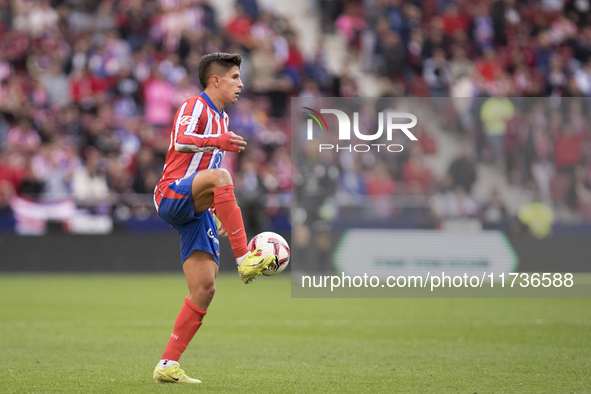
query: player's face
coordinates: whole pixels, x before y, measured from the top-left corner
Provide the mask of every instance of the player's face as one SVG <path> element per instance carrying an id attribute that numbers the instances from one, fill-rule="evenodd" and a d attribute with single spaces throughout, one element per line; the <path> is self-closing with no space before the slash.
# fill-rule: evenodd
<path id="1" fill-rule="evenodd" d="M 220 80 L 220 88 L 224 102 L 232 104 L 236 102 L 243 86 L 242 82 L 240 78 L 240 72 L 238 66 L 233 66 Z"/>

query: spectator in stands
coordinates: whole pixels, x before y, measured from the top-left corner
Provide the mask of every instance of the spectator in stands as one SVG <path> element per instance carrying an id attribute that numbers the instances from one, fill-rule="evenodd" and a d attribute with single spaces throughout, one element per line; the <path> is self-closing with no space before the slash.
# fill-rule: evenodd
<path id="1" fill-rule="evenodd" d="M 380 216 L 391 216 L 393 212 L 393 197 L 396 191 L 394 180 L 388 172 L 387 168 L 383 162 L 378 161 L 374 167 L 366 172 L 366 180 L 367 194 L 369 195 L 373 205 L 373 211 Z"/>
<path id="2" fill-rule="evenodd" d="M 112 96 L 114 100 L 113 105 L 113 116 L 120 121 L 134 117 L 139 114 L 141 102 L 139 85 L 133 76 L 130 68 L 126 67 L 121 67 L 116 78 L 111 86 L 109 92 Z M 183 94 L 184 90 L 179 88 L 179 94 Z"/>
<path id="3" fill-rule="evenodd" d="M 483 103 L 480 113 L 480 117 L 486 134 L 491 145 L 494 162 L 500 164 L 504 158 L 504 137 L 506 133 L 508 121 L 514 117 L 514 104 L 505 96 L 505 92 L 503 86 L 497 85 L 493 97 L 489 98 Z"/>
<path id="4" fill-rule="evenodd" d="M 14 189 L 11 188 L 7 183 L 0 180 L 0 214 L 5 213 L 10 213 L 10 200 L 14 193 Z"/>
<path id="5" fill-rule="evenodd" d="M 259 17 L 260 13 L 259 6 L 256 0 L 236 0 L 236 3 L 240 5 L 243 9 L 245 14 L 247 14 L 252 20 L 256 20 Z"/>
<path id="6" fill-rule="evenodd" d="M 50 66 L 49 72 L 41 77 L 41 83 L 48 95 L 49 104 L 54 107 L 63 107 L 69 105 L 71 101 L 69 88 L 69 83 L 67 75 L 63 72 L 60 64 L 56 61 L 53 61 Z"/>
<path id="7" fill-rule="evenodd" d="M 256 234 L 269 228 L 268 219 L 265 209 L 266 202 L 265 199 L 265 188 L 259 176 L 257 169 L 257 163 L 249 157 L 242 161 L 241 171 L 236 174 L 235 180 L 235 184 L 239 192 L 237 195 L 241 205 L 241 209 L 243 210 L 244 222 L 248 234 Z"/>
<path id="8" fill-rule="evenodd" d="M 114 4 L 109 1 L 102 1 L 98 6 L 95 19 L 95 30 L 101 33 L 112 30 L 116 28 L 116 23 L 113 11 Z"/>
<path id="9" fill-rule="evenodd" d="M 591 57 L 591 26 L 582 26 L 581 31 L 576 36 L 572 44 L 573 52 L 573 56 L 571 62 L 578 68 L 582 64 L 586 63 Z"/>
<path id="10" fill-rule="evenodd" d="M 566 72 L 562 65 L 562 60 L 558 54 L 554 54 L 550 60 L 550 69 L 548 73 L 545 77 L 545 86 L 546 84 L 545 92 L 547 96 L 557 96 L 561 97 L 566 95 L 567 91 L 568 79 Z"/>
<path id="11" fill-rule="evenodd" d="M 555 168 L 553 164 L 550 160 L 546 159 L 541 159 L 532 163 L 530 169 L 532 178 L 535 182 L 535 187 L 539 190 L 540 196 L 541 201 L 547 204 L 551 204 L 552 201 L 551 196 L 551 185 L 552 179 L 555 174 Z"/>
<path id="12" fill-rule="evenodd" d="M 24 156 L 17 152 L 7 153 L 0 151 L 0 207 L 8 208 L 9 206 L 10 199 L 17 191 L 26 174 L 26 165 Z"/>
<path id="13" fill-rule="evenodd" d="M 551 38 L 552 43 L 557 46 L 567 41 L 571 41 L 576 38 L 577 28 L 574 22 L 565 15 L 563 13 L 562 15 L 558 15 L 557 19 L 552 22 L 551 24 L 549 33 Z"/>
<path id="14" fill-rule="evenodd" d="M 473 186 L 477 179 L 476 164 L 472 158 L 472 147 L 467 141 L 463 141 L 460 145 L 458 154 L 449 166 L 448 173 L 451 180 L 451 186 L 453 189 L 462 188 L 466 193 L 471 194 Z"/>
<path id="15" fill-rule="evenodd" d="M 108 86 L 105 80 L 97 77 L 85 67 L 79 69 L 75 69 L 73 75 L 70 76 L 70 95 L 74 103 L 85 109 L 89 109 L 95 107 L 102 98 L 102 94 L 107 90 Z"/>
<path id="16" fill-rule="evenodd" d="M 120 7 L 116 16 L 116 21 L 123 39 L 129 42 L 131 50 L 135 52 L 141 49 L 149 38 L 149 30 L 150 26 L 149 19 L 152 16 L 151 13 L 147 12 L 142 8 L 143 2 L 137 0 L 123 3 L 120 3 Z"/>
<path id="17" fill-rule="evenodd" d="M 278 184 L 278 189 L 280 193 L 291 193 L 292 181 L 291 175 L 292 169 L 290 151 L 283 145 L 273 151 L 268 160 L 269 165 L 274 168 Z"/>
<path id="18" fill-rule="evenodd" d="M 304 68 L 304 73 L 307 77 L 315 82 L 320 91 L 325 93 L 329 91 L 332 80 L 331 74 L 328 70 L 328 54 L 325 48 L 323 41 L 320 41 L 317 46 L 312 59 L 305 61 Z"/>
<path id="19" fill-rule="evenodd" d="M 92 149 L 88 149 L 86 153 L 86 158 L 85 163 L 74 171 L 72 182 L 73 195 L 78 205 L 92 210 L 104 208 L 109 204 L 109 190 L 106 177 L 99 167 L 100 156 L 97 150 Z"/>
<path id="20" fill-rule="evenodd" d="M 582 136 L 582 138 L 587 138 L 591 130 L 589 123 L 585 116 L 583 112 L 583 100 L 573 99 L 568 100 L 568 105 L 567 113 L 565 118 L 570 124 L 574 134 Z"/>
<path id="21" fill-rule="evenodd" d="M 534 193 L 533 201 L 522 206 L 518 212 L 518 219 L 534 237 L 541 239 L 545 238 L 551 235 L 552 231 L 552 226 L 554 222 L 554 214 L 551 208 L 547 205 L 541 202 L 539 193 Z"/>
<path id="22" fill-rule="evenodd" d="M 516 66 L 513 72 L 512 84 L 514 88 L 512 92 L 511 90 L 512 95 L 526 96 L 536 96 L 537 91 L 541 90 L 538 81 L 529 68 L 522 63 L 521 63 Z"/>
<path id="23" fill-rule="evenodd" d="M 24 24 L 30 32 L 33 37 L 39 37 L 45 33 L 56 30 L 59 18 L 56 10 L 52 8 L 50 0 L 42 0 L 34 5 L 28 14 L 28 20 Z"/>
<path id="24" fill-rule="evenodd" d="M 414 145 L 411 149 L 409 157 L 403 165 L 402 172 L 403 181 L 408 185 L 408 193 L 413 194 L 426 195 L 431 193 L 435 184 L 435 180 L 431 171 L 426 165 L 424 161 L 423 154 L 419 146 Z"/>
<path id="25" fill-rule="evenodd" d="M 501 228 L 508 218 L 508 212 L 506 207 L 502 200 L 501 194 L 497 188 L 492 190 L 489 199 L 489 201 L 483 206 L 481 216 L 482 214 L 483 229 L 496 229 L 500 230 Z"/>
<path id="26" fill-rule="evenodd" d="M 463 219 L 476 217 L 479 211 L 478 205 L 471 196 L 467 194 L 460 186 L 454 190 L 445 191 L 432 195 L 430 201 L 431 209 L 435 217 L 442 219 Z"/>
<path id="27" fill-rule="evenodd" d="M 550 32 L 545 30 L 540 32 L 537 37 L 538 43 L 535 52 L 536 67 L 544 74 L 548 73 L 550 69 L 550 60 L 555 50 Z"/>
<path id="28" fill-rule="evenodd" d="M 382 75 L 394 80 L 395 80 L 401 77 L 404 70 L 405 56 L 405 49 L 398 33 L 387 30 L 379 39 L 380 46 L 383 53 L 383 64 Z"/>
<path id="29" fill-rule="evenodd" d="M 482 49 L 483 53 L 482 57 L 476 63 L 476 69 L 478 73 L 479 80 L 478 82 L 482 85 L 482 89 L 485 93 L 492 94 L 492 92 L 495 88 L 496 83 L 503 71 L 503 66 L 496 55 L 494 49 L 491 47 L 486 47 Z"/>
<path id="30" fill-rule="evenodd" d="M 152 192 L 160 178 L 162 168 L 157 166 L 157 162 L 154 157 L 154 152 L 146 146 L 140 148 L 135 157 L 134 169 L 133 190 L 137 193 L 144 194 L 148 194 Z"/>
<path id="31" fill-rule="evenodd" d="M 423 63 L 422 53 L 423 53 L 424 38 L 423 34 L 422 29 L 413 29 L 410 33 L 409 39 L 406 48 L 406 59 L 408 70 L 406 78 L 409 79 L 414 79 L 414 77 L 418 75 L 422 75 Z"/>
<path id="32" fill-rule="evenodd" d="M 107 183 L 109 191 L 123 196 L 133 194 L 133 189 L 132 185 L 133 179 L 121 162 L 115 158 L 111 157 L 107 157 L 105 161 Z M 143 181 L 147 183 L 145 186 L 147 190 L 150 190 L 150 185 L 154 189 L 158 181 L 154 182 L 152 175 L 149 171 Z M 160 173 L 156 174 L 159 178 Z"/>
<path id="33" fill-rule="evenodd" d="M 581 163 L 582 136 L 574 134 L 570 124 L 566 123 L 560 130 L 554 141 L 554 153 L 556 166 L 558 171 L 574 175 L 574 171 L 577 165 Z"/>
<path id="34" fill-rule="evenodd" d="M 293 89 L 293 81 L 285 75 L 283 64 L 276 56 L 273 47 L 272 41 L 268 40 L 258 42 L 250 57 L 251 71 L 251 89 L 256 94 L 262 95 L 268 98 L 272 105 L 272 116 L 278 117 L 282 117 L 288 94 Z"/>
<path id="35" fill-rule="evenodd" d="M 576 208 L 582 215 L 587 220 L 591 219 L 591 183 L 589 179 L 588 179 L 582 166 L 580 166 L 575 169 L 574 185 L 573 189 L 576 196 Z"/>
<path id="36" fill-rule="evenodd" d="M 471 36 L 480 52 L 483 52 L 487 49 L 492 47 L 494 36 L 494 31 L 493 22 L 486 4 L 484 3 L 477 3 L 472 6 L 472 11 L 474 14 L 470 28 Z"/>
<path id="37" fill-rule="evenodd" d="M 466 49 L 458 45 L 456 45 L 451 48 L 451 52 L 452 56 L 449 62 L 449 82 L 452 89 L 467 78 L 471 78 L 474 69 L 474 65 L 467 56 Z M 470 97 L 465 95 L 463 96 L 455 96 L 458 97 Z"/>
<path id="38" fill-rule="evenodd" d="M 578 89 L 584 96 L 589 97 L 591 96 L 591 59 L 589 59 L 582 67 L 575 72 L 574 77 L 575 82 Z"/>
<path id="39" fill-rule="evenodd" d="M 543 106 L 539 101 L 527 115 L 526 113 L 525 123 L 521 125 L 520 133 L 521 146 L 520 153 L 523 164 L 522 182 L 526 187 L 532 179 L 532 164 L 539 162 L 543 162 L 549 158 L 552 152 L 551 142 L 546 132 L 547 126 L 545 122 L 541 122 L 540 119 L 544 119 L 544 115 L 539 114 L 543 110 Z M 554 120 L 561 124 L 562 118 L 558 112 L 552 115 Z"/>
<path id="40" fill-rule="evenodd" d="M 334 33 L 334 23 L 340 14 L 342 10 L 343 2 L 336 0 L 319 0 L 319 6 L 321 14 L 321 21 L 320 26 L 323 33 Z M 386 0 L 378 0 L 374 2 L 374 6 L 379 6 L 379 4 Z"/>
<path id="41" fill-rule="evenodd" d="M 237 2 L 235 5 L 235 16 L 230 20 L 226 26 L 226 30 L 232 40 L 241 44 L 248 48 L 252 48 L 256 43 L 253 39 L 251 32 L 253 21 L 252 17 L 246 13 L 243 6 Z"/>
<path id="42" fill-rule="evenodd" d="M 428 85 L 431 97 L 449 97 L 449 92 L 451 80 L 450 63 L 447 61 L 445 51 L 440 48 L 436 48 L 433 53 L 433 57 L 425 60 L 423 71 L 423 77 Z"/>
<path id="43" fill-rule="evenodd" d="M 30 119 L 26 118 L 21 118 L 16 126 L 9 130 L 7 137 L 7 148 L 11 151 L 19 152 L 26 155 L 30 155 L 34 154 L 41 144 L 41 141 L 37 132 L 33 127 Z"/>
<path id="44" fill-rule="evenodd" d="M 154 127 L 159 128 L 169 127 L 172 121 L 174 113 L 173 103 L 174 101 L 174 88 L 165 78 L 160 69 L 155 69 L 151 78 L 145 82 L 144 94 L 145 100 L 145 108 L 146 118 Z"/>
<path id="45" fill-rule="evenodd" d="M 20 182 L 18 186 L 17 193 L 20 196 L 32 201 L 37 201 L 40 197 L 44 189 L 44 185 L 43 181 L 38 178 L 35 174 L 29 162 L 26 168 L 24 176 Z"/>
<path id="46" fill-rule="evenodd" d="M 436 48 L 442 48 L 446 51 L 449 46 L 449 38 L 444 35 L 443 28 L 443 23 L 440 17 L 436 17 L 431 20 L 430 26 L 422 49 L 422 58 L 427 59 L 433 57 L 434 52 Z"/>
<path id="47" fill-rule="evenodd" d="M 260 129 L 262 126 L 257 116 L 257 112 L 256 107 L 253 101 L 245 98 L 238 101 L 234 107 L 232 113 L 232 123 L 236 133 L 243 137 L 246 141 L 250 141 L 255 135 L 256 131 Z"/>
<path id="48" fill-rule="evenodd" d="M 368 26 L 363 18 L 363 9 L 361 3 L 357 2 L 349 2 L 345 4 L 344 11 L 337 19 L 335 23 L 336 27 L 345 38 L 349 47 L 355 51 L 359 50 L 360 44 L 361 32 Z"/>
<path id="49" fill-rule="evenodd" d="M 469 21 L 466 15 L 461 14 L 458 5 L 458 4 L 451 2 L 446 5 L 445 10 L 442 17 L 444 33 L 449 36 L 453 36 L 457 30 L 465 33 L 468 31 Z"/>
<path id="50" fill-rule="evenodd" d="M 402 30 L 400 33 L 401 39 L 403 43 L 408 43 L 411 31 L 422 29 L 422 13 L 420 8 L 416 5 L 411 2 L 405 2 L 402 9 L 403 13 L 403 19 Z"/>
<path id="51" fill-rule="evenodd" d="M 357 163 L 352 166 L 345 167 L 341 173 L 338 186 L 337 197 L 341 203 L 346 205 L 351 204 L 363 204 L 363 196 L 367 195 L 367 184 L 364 175 L 361 170 L 361 165 Z"/>

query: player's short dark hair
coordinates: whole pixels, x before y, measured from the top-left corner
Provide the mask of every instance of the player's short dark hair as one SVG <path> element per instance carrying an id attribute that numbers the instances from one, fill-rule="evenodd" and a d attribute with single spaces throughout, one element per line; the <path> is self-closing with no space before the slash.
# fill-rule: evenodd
<path id="1" fill-rule="evenodd" d="M 199 79 L 203 89 L 205 89 L 210 78 L 217 72 L 225 74 L 234 66 L 240 67 L 242 60 L 241 56 L 238 54 L 215 52 L 201 57 L 198 65 Z M 218 67 L 220 71 L 216 70 Z"/>

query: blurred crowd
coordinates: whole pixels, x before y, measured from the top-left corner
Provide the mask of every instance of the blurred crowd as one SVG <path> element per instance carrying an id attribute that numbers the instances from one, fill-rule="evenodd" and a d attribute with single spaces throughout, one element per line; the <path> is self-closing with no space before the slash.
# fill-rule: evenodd
<path id="1" fill-rule="evenodd" d="M 476 129 L 475 145 L 477 157 L 492 161 L 499 169 L 503 169 L 507 183 L 520 186 L 533 191 L 535 198 L 553 208 L 563 208 L 586 220 L 591 220 L 591 131 L 589 114 L 591 109 L 591 100 L 581 98 L 564 98 L 560 100 L 549 98 L 508 98 L 497 95 L 479 101 L 477 106 L 479 118 Z M 491 149 L 485 151 L 487 144 Z"/>
<path id="2" fill-rule="evenodd" d="M 485 0 L 474 2 L 463 0 L 374 0 L 345 2 L 321 0 L 325 30 L 339 32 L 346 40 L 352 54 L 360 59 L 366 71 L 374 71 L 393 83 L 382 83 L 388 94 L 395 93 L 406 96 L 461 97 L 492 95 L 499 89 L 511 96 L 533 97 L 552 96 L 591 96 L 591 88 L 589 76 L 591 49 L 591 6 L 588 0 Z"/>
<path id="3" fill-rule="evenodd" d="M 412 142 L 402 133 L 394 133 L 391 142 L 383 136 L 372 144 L 382 144 L 381 150 L 364 145 L 357 147 L 339 139 L 335 132 L 314 137 L 325 146 L 339 146 L 340 150 L 326 148 L 319 152 L 318 144 L 302 141 L 293 175 L 298 204 L 304 211 L 295 217 L 301 224 L 323 226 L 335 219 L 359 224 L 360 217 L 376 225 L 387 222 L 412 228 L 435 228 L 463 224 L 489 229 L 522 230 L 518 214 L 529 202 L 543 205 L 553 212 L 550 222 L 578 223 L 591 221 L 591 149 L 589 123 L 590 101 L 579 98 L 567 98 L 555 103 L 549 98 L 511 98 L 496 96 L 463 99 L 381 98 L 347 108 L 348 113 L 358 112 L 359 130 L 378 130 L 376 112 L 411 112 L 424 121 L 411 128 L 418 140 Z M 459 133 L 452 140 L 459 140 L 456 146 L 446 148 L 445 160 L 435 158 L 442 148 L 431 128 L 442 125 Z M 532 199 L 523 206 L 523 202 L 510 205 L 506 185 L 512 185 L 514 190 L 529 191 Z M 498 175 L 487 180 L 479 169 L 481 161 L 490 163 Z M 405 149 L 398 153 L 387 152 L 385 146 L 389 144 L 397 144 Z M 333 117 L 327 118 L 328 128 L 333 129 Z M 327 108 L 338 107 L 334 102 L 327 102 Z M 349 146 L 361 152 L 355 154 Z"/>
<path id="4" fill-rule="evenodd" d="M 124 219 L 138 209 L 138 214 L 152 209 L 150 196 L 161 174 L 175 111 L 185 99 L 201 92 L 196 68 L 201 55 L 215 51 L 236 52 L 243 56 L 242 77 L 245 87 L 238 103 L 228 107 L 232 130 L 250 142 L 244 155 L 227 154 L 225 165 L 233 174 L 237 195 L 252 232 L 268 228 L 268 218 L 288 217 L 291 176 L 290 97 L 359 97 L 360 82 L 345 64 L 337 76 L 328 70 L 328 52 L 320 39 L 306 57 L 291 17 L 263 7 L 255 0 L 236 0 L 232 17 L 222 25 L 210 0 L 0 0 L 0 210 L 9 211 L 13 194 L 43 203 L 72 197 L 79 206 L 98 213 L 114 213 Z M 506 96 L 591 96 L 591 30 L 588 0 L 530 2 L 511 0 L 468 2 L 464 0 L 386 0 L 360 1 L 320 0 L 313 6 L 320 10 L 323 32 L 343 34 L 353 61 L 360 63 L 364 72 L 380 76 L 381 96 L 482 97 L 494 99 L 492 111 L 508 110 L 501 129 L 486 119 L 486 101 L 456 107 L 448 122 L 461 132 L 464 142 L 444 179 L 437 179 L 422 159 L 440 148 L 426 129 L 417 144 L 391 162 L 347 162 L 326 173 L 341 195 L 434 195 L 450 189 L 464 205 L 444 199 L 430 205 L 483 214 L 489 205 L 494 206 L 492 216 L 504 210 L 496 191 L 485 207 L 470 203 L 477 159 L 495 161 L 504 167 L 508 181 L 539 189 L 540 198 L 563 202 L 572 209 L 581 211 L 590 180 L 588 143 L 588 107 L 557 105 L 549 118 L 540 121 L 539 109 L 506 104 Z M 570 127 L 561 127 L 567 119 Z"/>
<path id="5" fill-rule="evenodd" d="M 320 56 L 306 60 L 297 46 L 297 32 L 286 17 L 260 8 L 256 0 L 237 0 L 232 18 L 222 25 L 208 0 L 124 0 L 120 1 L 20 0 L 13 1 L 1 0 L 0 5 L 0 210 L 10 210 L 10 198 L 15 195 L 42 203 L 74 197 L 78 206 L 97 213 L 118 213 L 128 218 L 132 206 L 150 210 L 153 190 L 160 176 L 168 147 L 174 114 L 184 100 L 200 93 L 197 64 L 203 54 L 219 51 L 240 53 L 243 57 L 242 77 L 245 87 L 238 104 L 227 108 L 233 130 L 249 142 L 248 153 L 237 156 L 228 153 L 225 165 L 235 176 L 239 197 L 247 202 L 245 212 L 267 206 L 271 216 L 288 205 L 279 196 L 290 193 L 289 125 L 287 115 L 288 98 L 303 91 L 306 77 L 327 86 L 333 82 Z"/>
<path id="6" fill-rule="evenodd" d="M 549 0 L 545 1 L 503 0 L 488 0 L 473 2 L 462 0 L 376 0 L 339 2 L 323 0 L 321 4 L 323 24 L 326 32 L 336 32 L 346 40 L 350 56 L 359 62 L 363 71 L 373 73 L 380 78 L 381 96 L 454 97 L 453 106 L 446 102 L 434 102 L 436 112 L 444 114 L 446 128 L 457 131 L 468 146 L 459 147 L 458 157 L 490 162 L 506 173 L 507 182 L 533 191 L 536 198 L 553 207 L 564 207 L 569 213 L 591 219 L 591 139 L 589 101 L 591 94 L 591 4 L 588 0 Z M 482 213 L 490 203 L 469 202 L 463 212 Z M 391 170 L 390 178 L 409 186 L 408 180 Z M 508 100 L 517 97 L 525 98 L 548 97 L 544 102 Z M 437 179 L 439 193 L 448 188 L 449 180 Z M 459 167 L 451 163 L 448 175 L 453 178 Z M 490 201 L 499 201 L 499 190 L 492 190 Z M 461 200 L 470 199 L 470 188 L 465 187 Z M 459 97 L 475 98 L 468 100 Z"/>

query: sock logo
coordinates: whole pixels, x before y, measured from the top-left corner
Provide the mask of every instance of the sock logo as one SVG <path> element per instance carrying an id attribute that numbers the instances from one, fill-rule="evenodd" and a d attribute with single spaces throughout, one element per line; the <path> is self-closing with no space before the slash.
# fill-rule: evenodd
<path id="1" fill-rule="evenodd" d="M 232 231 L 232 235 L 234 235 L 241 230 L 242 230 L 242 226 L 241 228 L 233 232 Z"/>
<path id="2" fill-rule="evenodd" d="M 171 338 L 172 338 L 176 340 L 178 340 L 179 337 L 177 337 L 179 336 L 173 333 L 171 334 Z"/>

